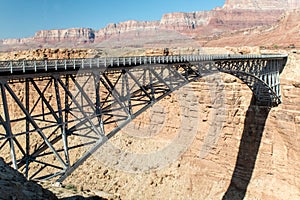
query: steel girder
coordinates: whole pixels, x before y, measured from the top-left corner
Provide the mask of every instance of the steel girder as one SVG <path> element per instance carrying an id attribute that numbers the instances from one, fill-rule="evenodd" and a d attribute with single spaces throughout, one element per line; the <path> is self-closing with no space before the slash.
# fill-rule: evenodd
<path id="1" fill-rule="evenodd" d="M 1 154 L 14 168 L 23 172 L 28 179 L 50 179 L 56 177 L 60 183 L 67 177 L 97 150 L 124 127 L 151 106 L 177 89 L 201 77 L 220 71 L 236 76 L 246 83 L 256 96 L 258 105 L 276 106 L 281 102 L 279 82 L 279 75 L 285 63 L 279 59 L 250 59 L 246 60 L 234 59 L 226 59 L 211 61 L 202 61 L 180 62 L 180 58 L 176 58 L 179 62 L 170 64 L 150 64 L 146 62 L 144 66 L 141 60 L 135 59 L 142 64 L 136 67 L 120 66 L 110 68 L 105 70 L 91 66 L 89 70 L 66 72 L 46 73 L 35 77 L 23 76 L 13 79 L 1 78 L 0 83 L 2 104 L 0 115 L 0 148 Z"/>

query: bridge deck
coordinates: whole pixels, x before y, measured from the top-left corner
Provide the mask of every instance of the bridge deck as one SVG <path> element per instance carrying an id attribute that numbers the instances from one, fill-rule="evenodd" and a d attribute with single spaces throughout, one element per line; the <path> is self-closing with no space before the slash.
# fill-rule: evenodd
<path id="1" fill-rule="evenodd" d="M 235 55 L 228 54 L 224 55 L 187 55 L 165 56 L 150 56 L 128 57 L 109 57 L 99 58 L 77 59 L 44 60 L 32 60 L 10 61 L 0 61 L 0 77 L 4 76 L 20 74 L 35 74 L 48 72 L 71 71 L 77 71 L 80 69 L 90 69 L 99 68 L 105 71 L 112 70 L 116 67 L 126 67 L 142 65 L 169 64 L 176 63 L 199 62 L 211 61 L 211 62 L 223 60 L 249 60 L 262 59 L 266 60 L 271 59 L 273 60 L 278 59 L 282 59 L 288 56 L 283 54 L 279 54 L 251 55 Z"/>

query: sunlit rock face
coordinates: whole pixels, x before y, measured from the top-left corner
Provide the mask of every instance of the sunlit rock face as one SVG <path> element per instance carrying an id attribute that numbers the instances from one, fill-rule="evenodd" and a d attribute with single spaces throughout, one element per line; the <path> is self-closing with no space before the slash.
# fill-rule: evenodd
<path id="1" fill-rule="evenodd" d="M 288 10 L 300 8 L 300 1 L 296 0 L 228 0 L 224 3 L 226 4 L 222 7 L 225 9 L 246 9 L 265 10 Z"/>

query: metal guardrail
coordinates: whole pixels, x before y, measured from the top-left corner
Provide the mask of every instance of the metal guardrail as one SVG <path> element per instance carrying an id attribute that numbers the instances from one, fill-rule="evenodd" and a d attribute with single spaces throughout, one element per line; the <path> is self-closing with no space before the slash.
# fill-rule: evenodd
<path id="1" fill-rule="evenodd" d="M 216 61 L 223 60 L 235 60 L 239 59 L 243 60 L 248 59 L 283 59 L 288 56 L 284 54 L 268 55 L 247 55 L 223 54 L 221 55 L 186 55 L 164 56 L 150 56 L 128 57 L 113 57 L 101 58 L 79 59 L 72 59 L 50 60 L 33 60 L 11 61 L 0 61 L 0 77 L 2 72 L 8 74 L 33 72 L 42 72 L 62 70 L 69 70 L 99 68 L 104 68 L 104 69 L 112 67 L 130 66 L 158 64 L 166 64 L 186 62 Z"/>

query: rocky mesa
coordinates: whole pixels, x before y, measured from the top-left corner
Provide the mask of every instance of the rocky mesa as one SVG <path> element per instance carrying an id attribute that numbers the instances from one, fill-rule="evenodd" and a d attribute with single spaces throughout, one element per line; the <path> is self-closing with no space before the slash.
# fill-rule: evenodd
<path id="1" fill-rule="evenodd" d="M 297 0 L 226 0 L 226 1 L 223 7 L 225 9 L 229 9 L 234 10 L 238 9 L 249 10 L 288 10 L 299 9 L 300 7 L 300 2 Z"/>
<path id="2" fill-rule="evenodd" d="M 189 13 L 177 12 L 179 13 L 169 13 L 162 16 L 161 20 L 157 21 L 138 21 L 132 20 L 118 23 L 110 24 L 99 30 L 95 30 L 91 28 L 75 28 L 55 30 L 42 30 L 37 32 L 34 36 L 29 38 L 0 40 L 0 51 L 23 49 L 27 49 L 40 47 L 49 47 L 53 48 L 58 47 L 114 47 L 122 45 L 125 46 L 138 46 L 142 47 L 148 44 L 159 44 L 161 40 L 169 40 L 178 44 L 184 43 L 188 40 L 193 40 L 196 45 L 201 45 L 201 39 L 206 41 L 221 34 L 228 33 L 249 28 L 265 26 L 271 26 L 277 23 L 283 13 L 289 10 L 300 8 L 300 1 L 292 0 L 287 1 L 283 0 L 268 0 L 264 1 L 248 0 L 239 1 L 235 0 L 227 0 L 223 7 L 216 8 L 210 11 L 201 11 Z M 142 36 L 144 40 L 137 40 L 141 38 Z M 116 41 L 122 41 L 117 44 Z"/>
<path id="3" fill-rule="evenodd" d="M 256 46 L 276 48 L 294 48 L 300 46 L 299 22 L 300 18 L 300 10 L 292 10 L 283 15 L 280 21 L 276 25 L 265 28 L 256 28 L 246 29 L 238 31 L 228 34 L 224 34 L 217 38 L 213 40 L 206 42 L 204 46 L 242 46 L 246 45 L 251 46 Z"/>

